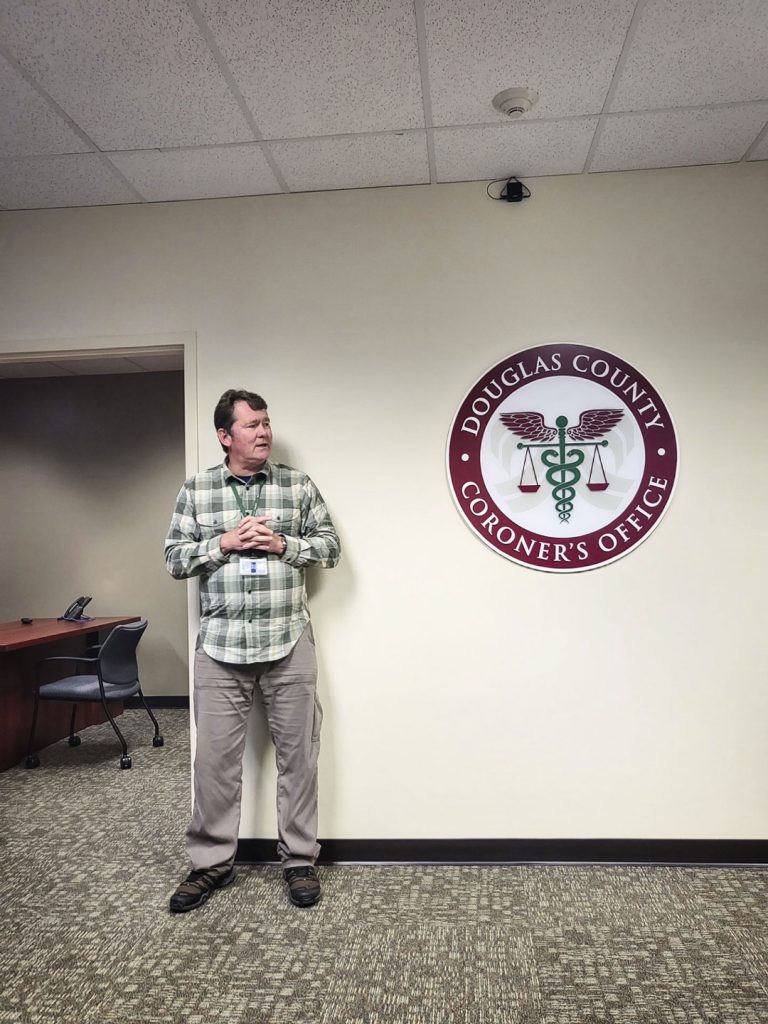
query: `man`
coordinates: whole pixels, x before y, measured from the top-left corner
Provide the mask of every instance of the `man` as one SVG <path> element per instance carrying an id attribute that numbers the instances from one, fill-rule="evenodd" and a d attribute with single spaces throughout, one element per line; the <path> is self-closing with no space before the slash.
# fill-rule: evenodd
<path id="1" fill-rule="evenodd" d="M 320 848 L 317 842 L 317 762 L 322 711 L 316 695 L 317 666 L 304 581 L 305 565 L 336 566 L 340 555 L 340 543 L 324 501 L 308 475 L 271 461 L 272 432 L 266 403 L 259 395 L 243 390 L 227 390 L 214 411 L 214 425 L 226 457 L 223 464 L 190 478 L 180 490 L 165 546 L 166 565 L 173 578 L 200 577 L 201 623 L 195 658 L 194 708 L 197 731 L 193 812 L 185 843 L 192 870 L 170 898 L 171 912 L 187 912 L 201 906 L 214 891 L 232 882 L 240 816 L 242 761 L 249 712 L 255 693 L 263 703 L 276 751 L 277 771 L 278 850 L 291 901 L 299 907 L 314 905 L 322 895 L 314 864 Z"/>

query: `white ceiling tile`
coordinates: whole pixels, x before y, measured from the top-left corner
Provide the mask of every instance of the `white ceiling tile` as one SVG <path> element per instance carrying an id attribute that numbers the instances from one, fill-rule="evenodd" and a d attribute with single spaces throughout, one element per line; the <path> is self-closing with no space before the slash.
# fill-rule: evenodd
<path id="1" fill-rule="evenodd" d="M 0 57 L 0 94 L 2 98 L 2 115 L 0 119 L 0 153 L 6 157 L 54 153 L 88 152 L 89 148 L 61 117 L 55 113 L 44 100 L 12 66 Z"/>
<path id="2" fill-rule="evenodd" d="M 164 372 L 184 369 L 184 354 L 181 350 L 177 352 L 165 353 L 139 353 L 130 356 L 130 361 L 143 370 L 154 372 Z"/>
<path id="3" fill-rule="evenodd" d="M 71 376 L 72 372 L 56 364 L 39 360 L 21 361 L 10 363 L 0 363 L 0 379 L 12 379 L 46 377 Z"/>
<path id="4" fill-rule="evenodd" d="M 511 3 L 507 0 L 424 0 L 434 125 L 454 125 L 503 121 L 505 116 L 494 111 L 491 100 L 500 90 L 519 86 L 538 91 L 541 97 L 533 112 L 533 117 L 556 117 L 597 113 L 601 111 L 635 6 L 635 0 L 542 0 L 525 3 Z"/>
<path id="5" fill-rule="evenodd" d="M 28 208 L 170 200 L 279 192 L 270 152 L 283 164 L 293 191 L 423 183 L 428 179 L 419 54 L 429 66 L 429 101 L 438 181 L 473 180 L 516 175 L 580 173 L 614 74 L 613 112 L 629 107 L 626 120 L 609 115 L 602 123 L 591 171 L 739 160 L 760 135 L 768 96 L 768 0 L 439 0 L 147 0 L 0 0 L 0 208 Z M 541 101 L 523 122 L 510 122 L 490 107 L 494 93 L 517 84 L 538 90 Z M 71 117 L 114 161 L 114 168 L 94 154 L 66 118 Z M 768 135 L 757 142 L 749 159 L 768 159 Z M 35 87 L 35 82 L 66 112 L 61 118 Z M 255 142 L 259 130 L 270 141 L 267 151 Z"/>
<path id="6" fill-rule="evenodd" d="M 438 182 L 500 179 L 511 176 L 538 176 L 559 174 L 580 173 L 584 165 L 598 120 L 594 117 L 557 121 L 522 121 L 482 127 L 435 129 L 434 140 Z"/>
<path id="7" fill-rule="evenodd" d="M 141 373 L 145 371 L 132 360 L 125 358 L 104 356 L 106 357 L 80 358 L 75 360 L 56 363 L 54 360 L 53 365 L 58 366 L 63 374 L 69 375 L 73 374 L 78 376 L 89 375 L 99 375 Z"/>
<path id="8" fill-rule="evenodd" d="M 20 360 L 9 362 L 0 362 L 0 379 L 121 374 L 149 372 L 183 371 L 183 351 L 166 353 L 141 353 L 127 357 L 103 355 L 68 357 L 66 353 L 62 353 L 62 357 L 51 360 Z"/>
<path id="9" fill-rule="evenodd" d="M 109 158 L 147 200 L 154 201 L 266 194 L 282 191 L 271 170 L 259 145 L 251 144 L 215 148 L 130 152 L 108 154 Z"/>
<path id="10" fill-rule="evenodd" d="M 298 140 L 270 143 L 270 148 L 288 184 L 292 191 L 311 191 L 422 183 L 429 181 L 425 131 L 401 134 L 361 135 L 324 139 Z"/>
<path id="11" fill-rule="evenodd" d="M 637 110 L 686 105 L 690 106 L 768 98 L 768 3 L 762 0 L 650 0 L 641 14 L 611 106 L 612 110 Z"/>
<path id="12" fill-rule="evenodd" d="M 250 109 L 265 138 L 278 139 L 416 127 L 424 125 L 413 0 L 325 0 L 321 3 L 297 3 L 293 0 L 200 0 L 200 7 Z"/>
<path id="13" fill-rule="evenodd" d="M 96 153 L 7 159 L 0 159 L 0 207 L 7 209 L 25 209 L 105 205 L 137 202 L 136 197 L 104 164 Z"/>
<path id="14" fill-rule="evenodd" d="M 253 135 L 186 6 L 177 0 L 122 0 L 118 3 L 89 0 L 67 3 L 56 0 L 5 0 L 0 9 L 0 35 L 17 60 L 101 149 L 128 149 L 252 140 Z"/>
<path id="15" fill-rule="evenodd" d="M 768 103 L 732 107 L 724 107 L 707 110 L 685 110 L 611 115 L 607 115 L 589 170 L 602 171 L 722 163 L 740 160 L 760 130 L 768 115 Z"/>

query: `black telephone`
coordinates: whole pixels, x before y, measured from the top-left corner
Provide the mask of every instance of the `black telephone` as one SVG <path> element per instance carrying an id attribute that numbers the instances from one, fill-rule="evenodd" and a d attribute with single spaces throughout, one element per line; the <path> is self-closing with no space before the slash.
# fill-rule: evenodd
<path id="1" fill-rule="evenodd" d="M 90 621 L 89 617 L 83 614 L 84 609 L 92 599 L 90 596 L 81 596 L 74 600 L 59 619 L 69 621 Z"/>

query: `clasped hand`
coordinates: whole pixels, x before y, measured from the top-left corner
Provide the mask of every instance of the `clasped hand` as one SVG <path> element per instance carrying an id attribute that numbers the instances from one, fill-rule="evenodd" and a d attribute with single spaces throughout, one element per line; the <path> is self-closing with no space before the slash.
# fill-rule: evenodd
<path id="1" fill-rule="evenodd" d="M 255 550 L 278 554 L 282 549 L 282 541 L 266 524 L 270 517 L 266 516 L 255 517 L 250 515 L 242 519 L 238 526 L 222 535 L 220 539 L 221 551 L 225 553 L 236 551 Z"/>

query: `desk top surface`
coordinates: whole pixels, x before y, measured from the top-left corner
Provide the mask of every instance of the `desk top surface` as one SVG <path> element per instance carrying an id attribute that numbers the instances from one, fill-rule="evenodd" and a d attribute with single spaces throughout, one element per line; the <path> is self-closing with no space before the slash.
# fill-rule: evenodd
<path id="1" fill-rule="evenodd" d="M 121 617 L 100 617 L 81 622 L 69 622 L 51 618 L 34 618 L 31 624 L 25 625 L 18 620 L 0 624 L 0 652 L 7 652 L 22 649 L 73 636 L 77 636 L 107 629 L 119 624 L 139 621 L 140 616 L 123 616 Z"/>

